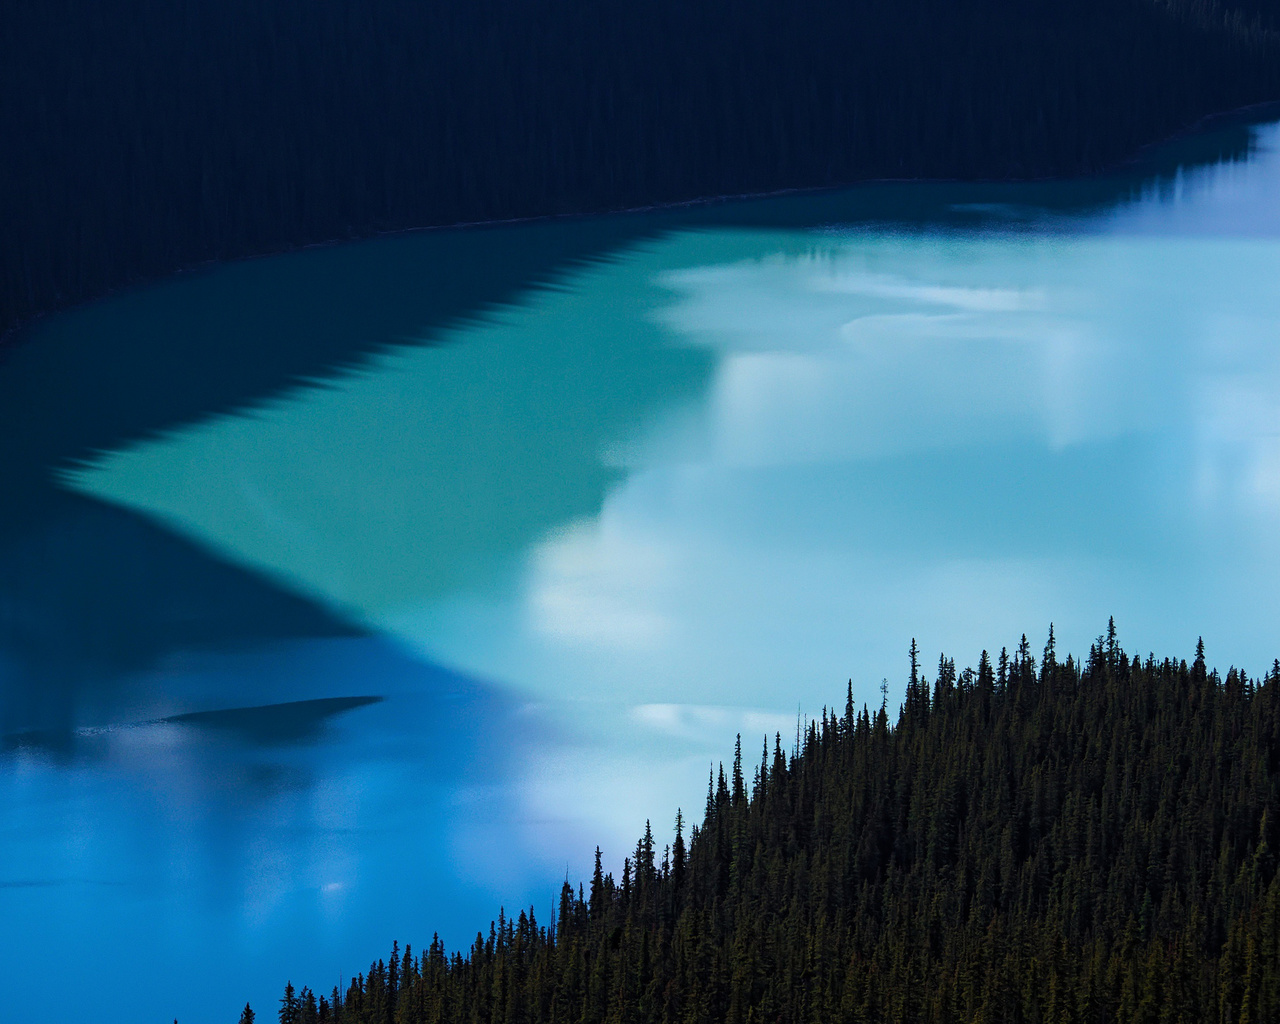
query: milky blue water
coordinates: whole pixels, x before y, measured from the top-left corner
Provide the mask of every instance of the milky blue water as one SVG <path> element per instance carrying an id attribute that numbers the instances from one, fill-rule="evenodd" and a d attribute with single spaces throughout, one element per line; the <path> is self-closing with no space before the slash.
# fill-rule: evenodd
<path id="1" fill-rule="evenodd" d="M 326 992 L 399 942 L 466 944 L 505 905 L 549 915 L 562 879 L 583 877 L 596 844 L 618 865 L 649 817 L 663 836 L 679 806 L 698 809 L 710 760 L 728 757 L 739 731 L 748 751 L 845 695 L 876 705 L 884 678 L 896 703 L 911 638 L 966 665 L 1027 633 L 1037 650 L 1052 620 L 1061 649 L 1084 652 L 1114 614 L 1128 649 L 1188 656 L 1203 634 L 1212 662 L 1265 672 L 1280 648 L 1280 126 L 1233 126 L 1159 151 L 1113 178 L 1016 186 L 896 184 L 671 212 L 402 236 L 201 270 L 41 322 L 0 363 L 0 735 L 0 960 L 10 978 L 60 976 L 56 1000 L 45 985 L 10 985 L 5 1004 L 20 1019 L 231 1022 L 247 999 L 269 1016 L 286 978 Z"/>

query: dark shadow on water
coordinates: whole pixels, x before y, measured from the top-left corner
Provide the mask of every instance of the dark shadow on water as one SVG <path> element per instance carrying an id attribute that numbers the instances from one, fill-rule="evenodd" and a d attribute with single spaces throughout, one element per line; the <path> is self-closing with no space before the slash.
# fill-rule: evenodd
<path id="1" fill-rule="evenodd" d="M 314 603 L 283 590 L 131 512 L 50 488 L 44 503 L 45 517 L 17 535 L 0 533 L 0 732 L 68 736 L 76 727 L 109 724 L 139 696 L 131 677 L 152 667 L 171 663 L 186 651 L 250 646 L 284 638 L 355 637 L 362 632 Z"/>
<path id="2" fill-rule="evenodd" d="M 256 706 L 189 712 L 169 716 L 135 726 L 174 725 L 226 733 L 249 745 L 268 746 L 313 742 L 322 736 L 331 719 L 346 712 L 382 702 L 382 695 L 319 698 Z M 11 733 L 0 737 L 0 747 L 6 751 L 37 750 L 66 759 L 72 755 L 81 737 L 74 733 L 46 730 Z"/>
<path id="3" fill-rule="evenodd" d="M 382 702 L 382 696 L 355 696 L 312 699 L 260 706 L 185 713 L 160 719 L 160 724 L 174 724 L 228 732 L 249 743 L 261 745 L 283 744 L 313 741 L 321 735 L 330 719 L 344 712 Z"/>

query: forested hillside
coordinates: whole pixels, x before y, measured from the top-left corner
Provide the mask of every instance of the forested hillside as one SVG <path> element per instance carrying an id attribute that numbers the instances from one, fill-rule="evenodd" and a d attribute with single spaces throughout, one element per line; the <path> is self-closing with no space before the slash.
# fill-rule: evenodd
<path id="1" fill-rule="evenodd" d="M 1279 0 L 644 0 L 6 0 L 0 29 L 0 333 L 31 315 L 193 263 L 414 226 L 624 207 L 703 196 L 833 184 L 873 177 L 1017 177 L 1074 173 L 1099 168 L 1214 111 L 1280 96 Z"/>
<path id="2" fill-rule="evenodd" d="M 710 782 L 703 820 L 687 830 L 677 815 L 674 841 L 661 852 L 648 830 L 616 879 L 598 867 L 588 889 L 564 887 L 556 921 L 537 922 L 532 911 L 501 918 L 464 953 L 449 953 L 435 940 L 420 957 L 407 947 L 322 999 L 290 985 L 278 1011 L 283 1023 L 336 1021 L 378 1024 L 501 1022 L 989 1022 L 1033 1024 L 1280 1021 L 1280 880 L 1276 873 L 1280 787 L 1280 661 L 1264 679 L 1207 671 L 1201 648 L 1194 662 L 1131 658 L 1117 645 L 1113 627 L 1082 663 L 1058 661 L 1051 634 L 1038 665 L 1027 644 L 960 672 L 944 657 L 930 683 L 914 662 L 898 722 L 849 704 L 809 725 L 790 753 L 775 736 L 753 778 L 744 777 L 741 753 Z"/>

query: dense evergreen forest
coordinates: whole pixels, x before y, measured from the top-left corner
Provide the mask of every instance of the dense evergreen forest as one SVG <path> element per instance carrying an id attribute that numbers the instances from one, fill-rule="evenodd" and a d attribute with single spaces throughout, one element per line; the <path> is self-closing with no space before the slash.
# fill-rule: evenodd
<path id="1" fill-rule="evenodd" d="M 1280 96 L 1280 0 L 528 0 L 5 0 L 0 36 L 0 334 L 32 315 L 192 264 L 407 227 L 634 206 L 696 197 L 837 184 L 872 177 L 1009 178 L 1096 170 L 1213 112 Z"/>
<path id="2" fill-rule="evenodd" d="M 1027 643 L 961 672 L 944 656 L 931 683 L 920 671 L 912 643 L 910 679 L 897 721 L 849 702 L 804 728 L 793 747 L 775 736 L 753 778 L 745 778 L 741 753 L 711 778 L 702 822 L 687 829 L 677 813 L 673 842 L 660 853 L 648 827 L 617 879 L 597 867 L 588 889 L 564 887 L 555 921 L 540 923 L 532 910 L 500 919 L 464 953 L 448 953 L 437 939 L 420 955 L 396 946 L 342 992 L 287 988 L 278 1011 L 281 1024 L 478 1024 L 552 1022 L 787 1022 L 992 1022 L 1024 1024 L 1243 1024 L 1280 1020 L 1280 827 L 1280 660 L 1264 679 L 1207 671 L 1201 644 L 1193 662 L 1132 658 L 1117 645 L 1113 624 L 1083 662 L 1057 660 L 1052 630 L 1038 665 Z"/>

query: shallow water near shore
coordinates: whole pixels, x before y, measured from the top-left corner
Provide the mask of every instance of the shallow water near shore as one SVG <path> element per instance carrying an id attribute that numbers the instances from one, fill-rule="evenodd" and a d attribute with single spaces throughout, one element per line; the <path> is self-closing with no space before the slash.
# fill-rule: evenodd
<path id="1" fill-rule="evenodd" d="M 14 978 L 42 976 L 53 957 L 70 966 L 54 1006 L 35 984 L 10 993 L 14 1020 L 193 1021 L 233 1021 L 246 1000 L 269 1017 L 286 979 L 325 993 L 400 943 L 467 945 L 504 906 L 550 918 L 562 880 L 585 878 L 597 843 L 617 868 L 650 817 L 662 845 L 678 807 L 699 809 L 709 763 L 746 749 L 843 699 L 849 677 L 858 703 L 900 698 L 909 641 L 975 665 L 983 645 L 1042 644 L 1053 620 L 1060 650 L 1082 654 L 1114 614 L 1128 649 L 1189 657 L 1202 634 L 1212 662 L 1266 672 L 1280 645 L 1280 127 L 1261 123 L 1186 141 L 1115 178 L 1023 185 L 892 184 L 675 211 L 400 236 L 211 268 L 41 322 L 1 363 L 0 655 L 0 954 Z"/>

